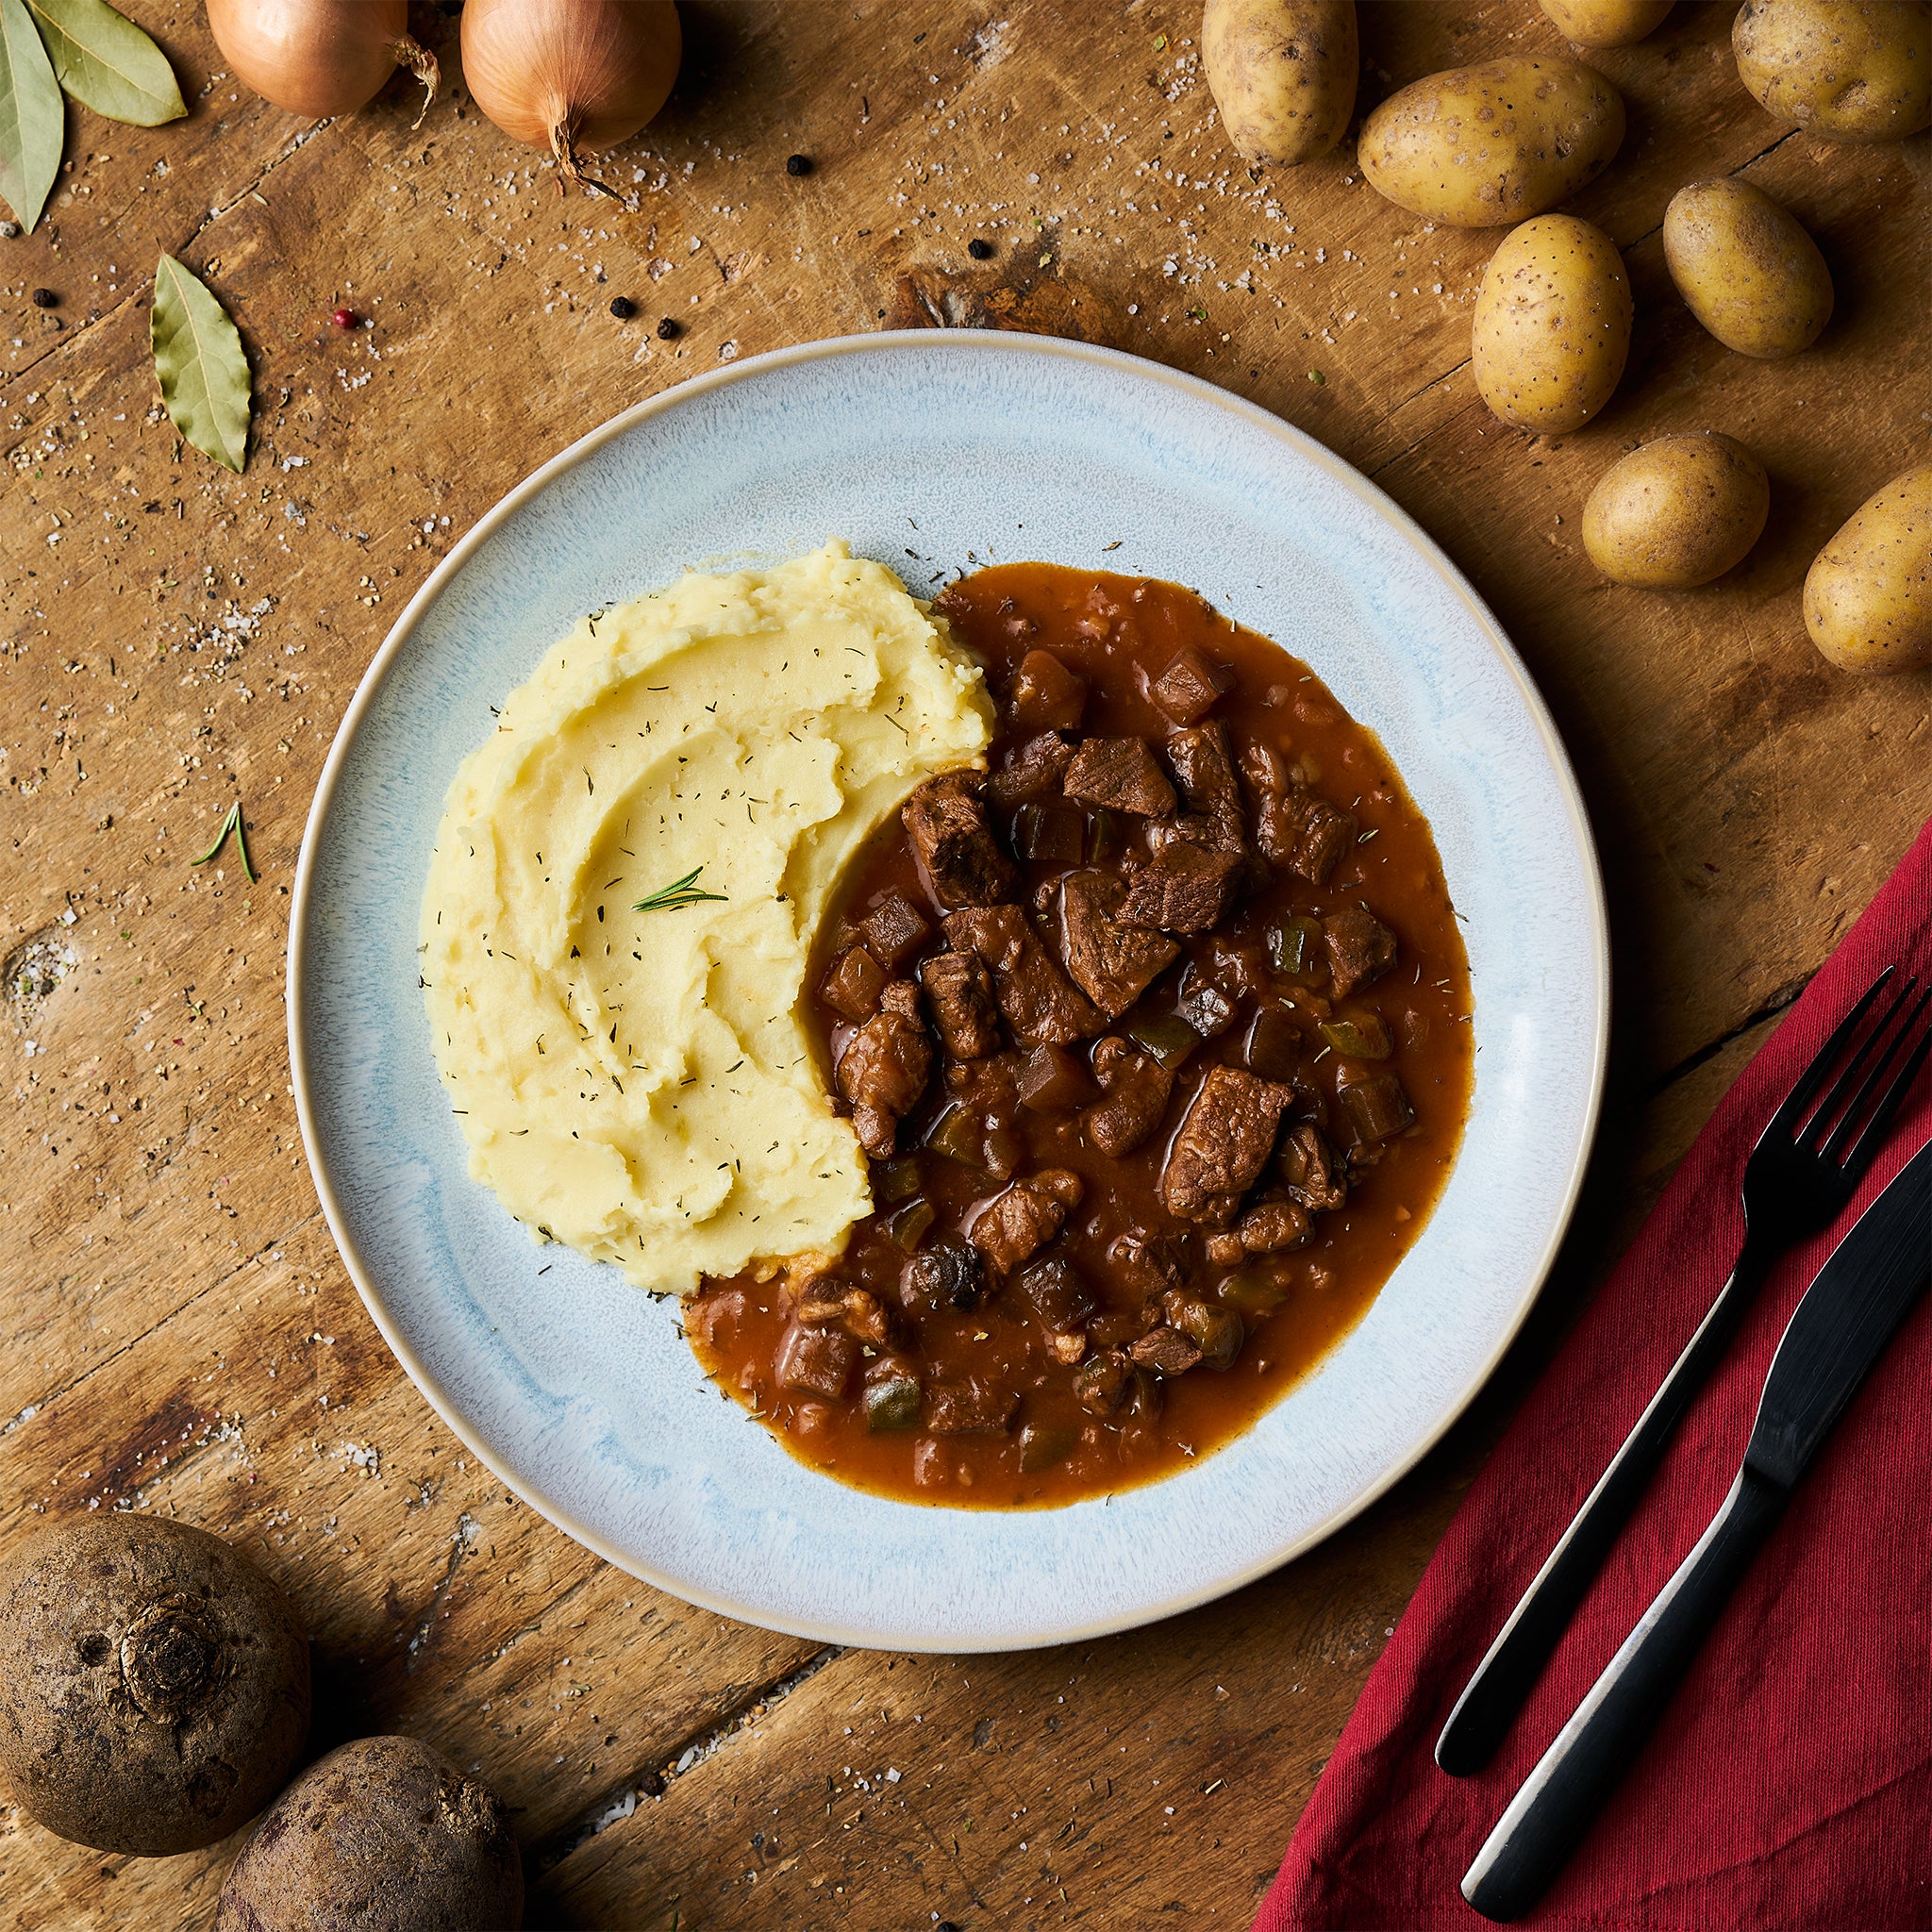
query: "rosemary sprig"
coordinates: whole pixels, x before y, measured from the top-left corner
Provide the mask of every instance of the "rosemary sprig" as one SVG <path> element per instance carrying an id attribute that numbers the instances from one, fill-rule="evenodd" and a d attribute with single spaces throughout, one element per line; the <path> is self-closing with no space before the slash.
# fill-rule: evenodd
<path id="1" fill-rule="evenodd" d="M 258 876 L 252 865 L 247 844 L 242 805 L 239 798 L 231 807 L 222 822 L 214 841 L 204 854 L 190 862 L 196 866 L 207 863 L 218 855 L 232 833 L 235 839 L 244 874 L 251 885 L 257 882 Z"/>
<path id="2" fill-rule="evenodd" d="M 684 876 L 635 904 L 634 910 L 677 909 L 703 902 L 725 902 L 727 895 L 697 889 L 696 882 L 705 868 L 702 864 Z"/>

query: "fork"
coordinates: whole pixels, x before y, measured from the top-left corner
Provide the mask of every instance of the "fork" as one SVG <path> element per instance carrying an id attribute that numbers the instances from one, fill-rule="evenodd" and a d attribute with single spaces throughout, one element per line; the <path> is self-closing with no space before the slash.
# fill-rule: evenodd
<path id="1" fill-rule="evenodd" d="M 1678 1423 L 1733 1339 L 1752 1301 L 1782 1251 L 1826 1227 L 1850 1201 L 1932 1047 L 1932 1028 L 1921 1029 L 1932 987 L 1912 1002 L 1917 975 L 1908 976 L 1848 1059 L 1845 1051 L 1897 970 L 1886 967 L 1824 1044 L 1767 1124 L 1746 1164 L 1741 1190 L 1746 1233 L 1729 1277 L 1653 1398 L 1514 1609 L 1456 1704 L 1435 1748 L 1436 1763 L 1450 1775 L 1469 1776 L 1486 1765 L 1513 1722 L 1579 1604 L 1656 1471 Z M 1812 1104 L 1841 1059 L 1845 1063 L 1814 1110 Z M 1881 1092 L 1881 1083 L 1903 1053 L 1904 1064 Z"/>

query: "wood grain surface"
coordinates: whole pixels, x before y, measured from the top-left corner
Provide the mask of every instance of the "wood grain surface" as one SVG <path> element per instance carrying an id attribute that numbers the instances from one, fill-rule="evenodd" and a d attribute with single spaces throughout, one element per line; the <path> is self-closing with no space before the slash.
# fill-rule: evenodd
<path id="1" fill-rule="evenodd" d="M 1471 305 L 1496 233 L 1433 229 L 1374 195 L 1342 147 L 1300 170 L 1254 178 L 1225 142 L 1201 74 L 1195 0 L 688 6 L 685 73 L 659 121 L 604 162 L 625 205 L 558 194 L 548 171 L 485 123 L 461 88 L 454 4 L 415 10 L 450 83 L 422 125 L 401 78 L 358 116 L 309 127 L 230 79 L 188 0 L 125 0 L 175 62 L 191 118 L 142 131 L 69 107 L 68 160 L 39 231 L 1 242 L 0 917 L 10 1109 L 0 1149 L 0 1553 L 51 1516 L 110 1507 L 165 1512 L 235 1538 L 293 1594 L 316 1635 L 319 1749 L 375 1729 L 420 1732 L 487 1778 L 514 1807 L 532 1883 L 531 1924 L 652 1928 L 1243 1925 L 1363 1681 L 1487 1445 L 1723 1090 L 1932 812 L 1932 677 L 1859 681 L 1829 670 L 1803 635 L 1798 589 L 1812 554 L 1854 507 L 1932 442 L 1928 143 L 1836 149 L 1774 124 L 1736 82 L 1725 8 L 1681 4 L 1649 41 L 1595 58 L 1631 107 L 1623 155 L 1574 205 L 1624 248 L 1638 301 L 1629 374 L 1584 432 L 1541 441 L 1501 427 L 1468 374 Z M 454 539 L 539 462 L 625 406 L 724 360 L 816 337 L 902 325 L 1014 327 L 1081 336 L 1190 369 L 1279 413 L 1363 468 L 1438 538 L 1500 615 L 1553 707 L 1583 781 L 1611 890 L 1618 994 L 1613 1090 L 1582 1213 L 1528 1333 L 1488 1391 L 1424 1465 L 1323 1549 L 1219 1604 L 1144 1631 L 1074 1648 L 956 1661 L 823 1649 L 692 1610 L 599 1563 L 475 1468 L 390 1357 L 334 1256 L 295 1135 L 281 1001 L 290 881 L 313 783 L 339 718 L 390 622 Z M 1613 457 L 1657 431 L 1700 425 L 1741 437 L 1773 475 L 1772 524 L 1746 564 L 1707 590 L 1662 596 L 1603 584 L 1576 539 L 1584 495 Z M 1819 240 L 1838 284 L 1838 314 L 1817 348 L 1784 365 L 1734 357 L 1698 328 L 1668 284 L 1657 234 L 1673 190 L 1735 173 L 1785 199 Z M 234 1843 L 166 1861 L 93 1855 L 0 1811 L 0 1924 L 206 1926 Z M 239 478 L 184 449 L 158 407 L 146 333 L 155 261 L 166 251 L 201 273 L 239 321 L 255 373 L 256 435 Z M 1562 42 L 1532 4 L 1366 5 L 1360 108 L 1438 67 Z M 189 864 L 240 798 L 259 873 Z"/>

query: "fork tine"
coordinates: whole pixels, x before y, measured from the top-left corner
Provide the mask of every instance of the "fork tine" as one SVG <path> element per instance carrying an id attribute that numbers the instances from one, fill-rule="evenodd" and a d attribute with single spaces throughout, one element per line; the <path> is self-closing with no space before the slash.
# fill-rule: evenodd
<path id="1" fill-rule="evenodd" d="M 1846 1177 L 1855 1182 L 1882 1142 L 1918 1073 L 1932 1051 L 1932 1027 L 1922 1032 L 1905 1063 L 1877 1104 L 1870 1119 L 1842 1164 Z M 1857 1099 L 1823 1151 L 1824 1159 L 1834 1159 L 1868 1093 L 1875 1087 L 1898 1048 L 1905 1046 L 1932 1001 L 1932 987 L 1921 996 L 1886 1058 L 1875 1067 Z"/>
<path id="2" fill-rule="evenodd" d="M 1804 1137 L 1817 1136 L 1822 1140 L 1834 1122 L 1841 1129 L 1890 1058 L 1897 1040 L 1890 1036 L 1893 1024 L 1909 1000 L 1918 984 L 1915 974 L 1906 979 L 1892 1001 L 1885 1007 L 1801 1132 Z M 1874 1052 L 1878 1054 L 1878 1065 L 1860 1088 L 1858 1082 Z"/>
<path id="3" fill-rule="evenodd" d="M 1763 1138 L 1778 1134 L 1789 1140 L 1794 1138 L 1797 1124 L 1808 1111 L 1810 1104 L 1860 1021 L 1890 981 L 1897 968 L 1891 964 L 1883 969 L 1813 1058 L 1797 1083 L 1768 1124 Z"/>

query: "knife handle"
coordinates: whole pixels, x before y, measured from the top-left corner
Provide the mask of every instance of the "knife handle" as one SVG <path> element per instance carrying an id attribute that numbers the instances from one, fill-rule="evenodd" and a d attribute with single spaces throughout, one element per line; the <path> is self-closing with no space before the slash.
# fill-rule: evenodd
<path id="1" fill-rule="evenodd" d="M 1746 1466 L 1707 1531 L 1648 1609 L 1514 1797 L 1463 1879 L 1461 1892 L 1472 1907 L 1495 1922 L 1509 1922 L 1530 1909 L 1579 1843 L 1660 1716 L 1708 1630 L 1781 1513 L 1790 1492 Z"/>
<path id="2" fill-rule="evenodd" d="M 1776 1255 L 1770 1241 L 1753 1241 L 1747 1235 L 1736 1266 L 1680 1356 L 1499 1632 L 1454 1707 L 1435 1747 L 1436 1763 L 1456 1777 L 1474 1774 L 1488 1763 L 1522 1708 L 1578 1607 L 1662 1461 L 1678 1423 L 1727 1348 Z"/>

